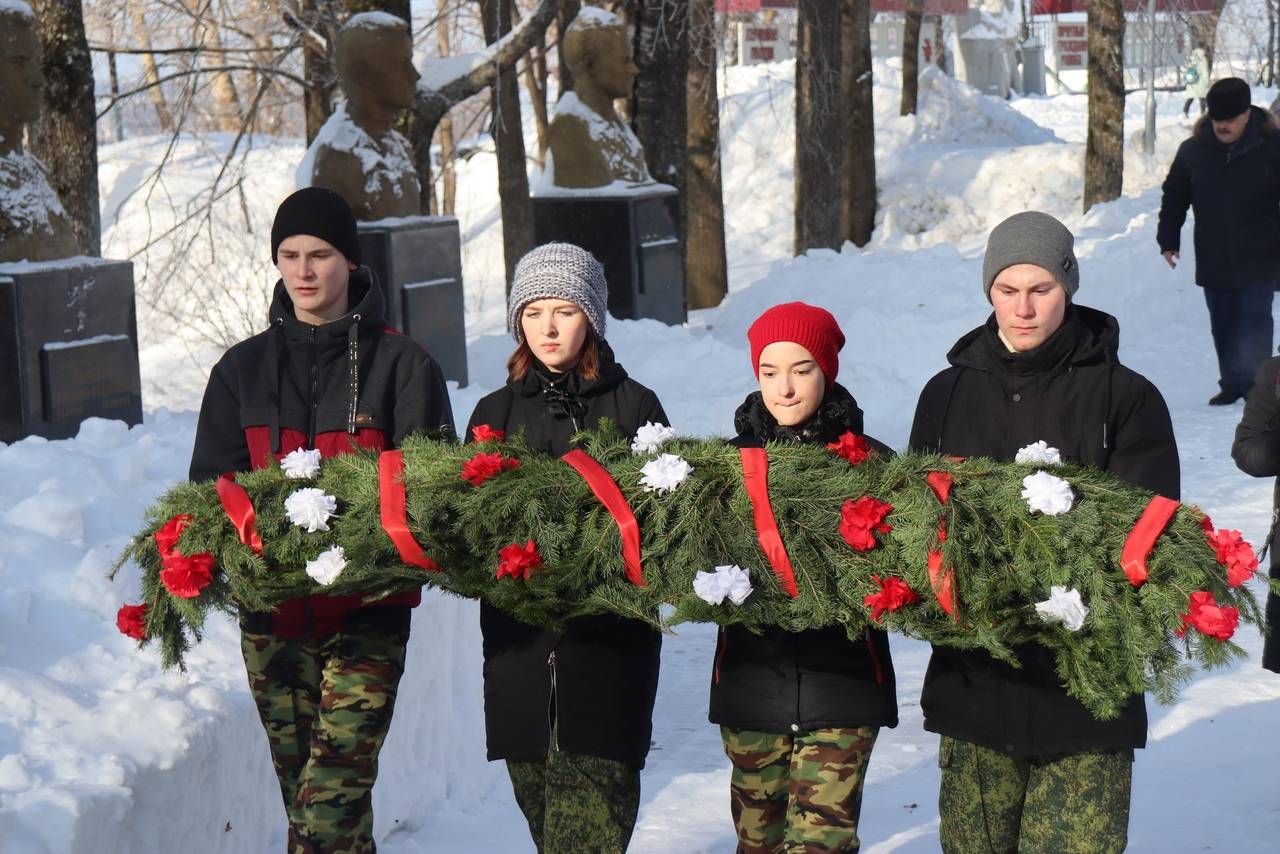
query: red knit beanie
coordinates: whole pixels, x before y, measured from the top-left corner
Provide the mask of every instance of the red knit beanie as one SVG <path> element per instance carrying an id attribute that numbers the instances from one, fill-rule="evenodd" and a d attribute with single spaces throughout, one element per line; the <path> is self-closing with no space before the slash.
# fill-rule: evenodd
<path id="1" fill-rule="evenodd" d="M 823 372 L 827 390 L 833 386 L 839 369 L 838 353 L 846 339 L 832 314 L 824 309 L 801 302 L 792 302 L 775 306 L 767 310 L 754 321 L 747 333 L 751 348 L 753 369 L 758 377 L 761 353 L 770 344 L 781 341 L 793 342 L 807 349 Z"/>

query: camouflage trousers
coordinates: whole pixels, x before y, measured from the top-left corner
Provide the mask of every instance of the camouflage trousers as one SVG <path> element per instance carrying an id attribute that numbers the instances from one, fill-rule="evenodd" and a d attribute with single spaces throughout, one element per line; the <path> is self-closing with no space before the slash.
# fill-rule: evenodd
<path id="1" fill-rule="evenodd" d="M 857 833 L 866 768 L 879 728 L 873 727 L 820 729 L 792 735 L 721 727 L 726 754 L 732 762 L 731 809 L 737 832 L 739 854 L 803 854 L 832 851 L 857 852 L 861 846 Z"/>
<path id="2" fill-rule="evenodd" d="M 361 628 L 319 638 L 293 639 L 242 631 L 242 649 L 252 692 L 266 733 L 288 820 L 288 851 L 292 854 L 367 854 L 375 851 L 371 795 L 377 772 L 378 756 L 392 717 L 398 686 L 404 667 L 407 631 Z"/>
<path id="3" fill-rule="evenodd" d="M 637 766 L 613 760 L 552 749 L 547 756 L 506 760 L 517 802 L 529 824 L 530 832 L 539 854 L 621 854 L 627 850 L 637 817 L 640 797 L 640 770 Z"/>
<path id="4" fill-rule="evenodd" d="M 1016 757 L 943 735 L 939 749 L 939 763 L 942 771 L 939 803 L 941 848 L 948 854 L 1051 854 L 1113 854 L 1126 848 L 1133 754 L 1130 749 L 1036 757 Z"/>

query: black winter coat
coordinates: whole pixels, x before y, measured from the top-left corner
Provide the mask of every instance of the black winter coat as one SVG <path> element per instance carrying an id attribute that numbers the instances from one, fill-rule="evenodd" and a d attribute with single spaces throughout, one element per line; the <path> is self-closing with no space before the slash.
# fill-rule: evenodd
<path id="1" fill-rule="evenodd" d="M 1234 290 L 1261 285 L 1280 286 L 1280 132 L 1280 122 L 1267 110 L 1252 106 L 1252 116 L 1243 136 L 1231 147 L 1219 142 L 1206 115 L 1195 125 L 1192 136 L 1181 144 L 1164 182 L 1157 237 L 1161 252 L 1180 250 L 1180 234 L 1189 205 L 1195 212 L 1194 238 L 1197 284 L 1207 288 Z"/>
<path id="2" fill-rule="evenodd" d="M 995 318 L 961 338 L 947 356 L 952 366 L 931 379 L 920 396 L 909 443 L 913 450 L 1012 461 L 1018 449 L 1041 439 L 1060 450 L 1064 458 L 1104 469 L 1126 481 L 1174 499 L 1179 497 L 1179 460 L 1168 411 L 1160 393 L 1148 380 L 1117 362 L 1118 325 L 1112 317 L 1095 309 L 1069 305 L 1062 327 L 1034 351 L 1011 354 L 999 339 Z M 1020 669 L 1000 662 L 983 652 L 934 647 L 920 699 L 928 730 L 1019 756 L 1144 747 L 1148 722 L 1143 695 L 1134 695 L 1118 719 L 1099 722 L 1079 701 L 1068 696 L 1056 674 L 1051 653 L 1035 643 L 1015 647 Z"/>
<path id="3" fill-rule="evenodd" d="M 208 480 L 222 474 L 261 468 L 295 449 L 315 448 L 326 458 L 359 449 L 379 451 L 398 446 L 407 434 L 422 431 L 439 436 L 454 436 L 453 418 L 443 375 L 438 365 L 415 341 L 386 327 L 380 288 L 373 286 L 371 272 L 363 267 L 350 275 L 348 314 L 318 327 L 297 320 L 283 282 L 277 283 L 269 315 L 270 329 L 232 346 L 212 369 L 200 410 L 189 476 L 192 481 Z M 387 597 L 376 609 L 360 608 L 363 597 L 315 595 L 285 602 L 272 614 L 241 614 L 246 630 L 295 637 L 328 634 L 343 628 L 354 611 L 363 610 L 362 620 L 375 613 L 398 625 L 408 624 L 407 606 L 417 605 L 421 595 L 417 591 Z"/>
<path id="4" fill-rule="evenodd" d="M 863 640 L 851 641 L 842 626 L 798 632 L 770 628 L 758 634 L 740 626 L 727 626 L 719 631 L 710 695 L 709 721 L 733 728 L 785 733 L 864 726 L 896 726 L 898 720 L 895 677 L 887 633 L 867 628 Z M 845 432 L 863 433 L 863 413 L 850 393 L 837 383 L 827 395 L 817 414 L 797 429 L 780 426 L 765 407 L 760 392 L 752 393 L 736 412 L 737 447 L 762 447 L 766 441 L 832 442 Z M 892 455 L 892 450 L 870 437 L 865 437 L 881 455 Z"/>
<path id="5" fill-rule="evenodd" d="M 1255 477 L 1268 477 L 1280 475 L 1280 357 L 1273 357 L 1262 364 L 1257 372 L 1254 385 L 1247 399 L 1242 419 L 1236 430 L 1232 451 L 1233 458 L 1241 470 Z M 1280 596 L 1269 592 L 1266 603 L 1266 619 L 1273 632 L 1265 638 L 1262 667 L 1280 674 Z M 1276 527 L 1275 520 L 1280 513 L 1280 476 L 1274 486 L 1273 521 L 1268 537 L 1270 553 L 1270 575 L 1272 579 L 1280 579 L 1280 553 L 1275 544 Z"/>
<path id="6" fill-rule="evenodd" d="M 481 626 L 483 638 L 485 711 L 488 759 L 494 760 L 547 755 L 554 720 L 556 745 L 563 751 L 606 758 L 642 766 L 649 750 L 662 635 L 644 622 L 606 614 L 571 620 L 560 634 L 520 622 L 505 612 L 481 602 Z M 512 435 L 522 430 L 529 448 L 558 456 L 570 451 L 569 437 L 580 429 L 593 429 L 604 417 L 615 423 L 623 434 L 631 437 L 645 422 L 669 423 L 655 393 L 628 377 L 602 341 L 600 378 L 585 382 L 577 374 L 547 375 L 539 364 L 521 380 L 514 380 L 479 401 L 468 425 L 468 438 L 473 427 L 484 424 Z"/>

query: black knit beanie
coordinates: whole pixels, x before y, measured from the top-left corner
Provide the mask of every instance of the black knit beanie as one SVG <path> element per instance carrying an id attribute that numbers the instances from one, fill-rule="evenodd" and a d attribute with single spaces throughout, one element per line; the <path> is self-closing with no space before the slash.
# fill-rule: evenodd
<path id="1" fill-rule="evenodd" d="M 1207 94 L 1208 113 L 1211 119 L 1217 121 L 1231 120 L 1249 110 L 1251 103 L 1251 89 L 1246 81 L 1237 77 L 1219 79 L 1212 85 Z"/>
<path id="2" fill-rule="evenodd" d="M 277 250 L 282 241 L 294 235 L 309 235 L 325 240 L 341 252 L 349 262 L 359 265 L 362 259 L 355 217 L 348 203 L 337 192 L 321 187 L 307 187 L 294 192 L 282 202 L 276 213 L 271 232 L 271 255 L 273 264 L 277 263 Z"/>

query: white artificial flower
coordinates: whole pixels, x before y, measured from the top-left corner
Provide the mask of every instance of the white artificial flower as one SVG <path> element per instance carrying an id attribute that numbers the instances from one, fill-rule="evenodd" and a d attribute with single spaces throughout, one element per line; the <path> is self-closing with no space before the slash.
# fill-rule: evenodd
<path id="1" fill-rule="evenodd" d="M 1015 457 L 1015 463 L 1026 464 L 1061 465 L 1062 461 L 1061 455 L 1058 449 L 1048 446 L 1045 441 L 1041 440 L 1019 449 Z"/>
<path id="2" fill-rule="evenodd" d="M 637 430 L 631 446 L 632 453 L 636 455 L 657 451 L 664 443 L 676 437 L 676 431 L 671 427 L 651 422 L 647 422 Z"/>
<path id="3" fill-rule="evenodd" d="M 712 605 L 718 605 L 722 603 L 728 592 L 728 578 L 717 570 L 712 572 L 698 571 L 693 581 L 693 587 L 696 594 L 702 599 Z"/>
<path id="4" fill-rule="evenodd" d="M 342 546 L 335 546 L 319 554 L 317 559 L 306 562 L 305 573 L 320 584 L 326 586 L 332 584 L 342 572 L 347 564 Z"/>
<path id="5" fill-rule="evenodd" d="M 1046 622 L 1060 622 L 1071 632 L 1079 631 L 1090 610 L 1084 604 L 1078 590 L 1073 588 L 1069 590 L 1057 585 L 1051 587 L 1050 599 L 1035 604 L 1035 608 L 1041 619 Z"/>
<path id="6" fill-rule="evenodd" d="M 1020 496 L 1027 501 L 1030 511 L 1039 511 L 1047 515 L 1061 515 L 1070 510 L 1073 504 L 1074 497 L 1070 484 L 1062 479 L 1043 471 L 1038 471 L 1023 478 L 1023 489 Z"/>
<path id="7" fill-rule="evenodd" d="M 693 582 L 695 593 L 702 599 L 710 604 L 720 605 L 727 596 L 735 605 L 741 605 L 753 591 L 747 571 L 735 565 L 716 566 L 712 572 L 697 572 Z"/>
<path id="8" fill-rule="evenodd" d="M 280 460 L 280 464 L 287 477 L 293 479 L 307 479 L 315 477 L 320 471 L 321 454 L 319 450 L 313 449 L 308 450 L 299 448 L 289 453 Z"/>
<path id="9" fill-rule="evenodd" d="M 664 453 L 644 465 L 641 471 L 642 475 L 641 482 L 646 491 L 657 491 L 663 493 L 671 493 L 681 484 L 687 480 L 693 469 L 684 459 L 678 456 Z"/>
<path id="10" fill-rule="evenodd" d="M 753 591 L 748 572 L 740 567 L 735 565 L 717 567 L 718 572 L 723 570 L 725 575 L 728 579 L 728 586 L 727 597 L 736 605 L 741 605 Z"/>
<path id="11" fill-rule="evenodd" d="M 285 499 L 285 508 L 287 516 L 292 523 L 305 528 L 308 532 L 329 531 L 327 521 L 336 511 L 336 497 L 325 494 L 322 489 L 308 487 L 296 490 Z"/>

